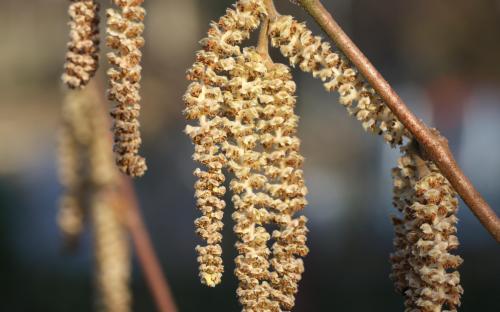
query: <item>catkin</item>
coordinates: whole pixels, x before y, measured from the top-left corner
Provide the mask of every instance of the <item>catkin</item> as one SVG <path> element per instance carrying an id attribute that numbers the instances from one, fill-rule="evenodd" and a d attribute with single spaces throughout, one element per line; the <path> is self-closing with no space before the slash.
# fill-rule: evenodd
<path id="1" fill-rule="evenodd" d="M 108 61 L 114 66 L 107 71 L 109 81 L 108 98 L 116 103 L 110 114 L 114 120 L 112 129 L 114 134 L 114 145 L 113 149 L 116 154 L 116 162 L 119 169 L 123 172 L 134 177 L 143 175 L 147 168 L 144 158 L 138 155 L 139 149 L 142 142 L 139 129 L 140 125 L 138 119 L 140 112 L 140 92 L 141 68 L 140 63 L 142 56 L 140 48 L 145 44 L 142 35 L 144 28 L 143 22 L 146 11 L 140 6 L 144 0 L 113 0 L 114 3 L 120 10 L 108 9 L 106 13 L 107 17 L 107 45 L 114 51 L 107 54 Z"/>
<path id="2" fill-rule="evenodd" d="M 222 145 L 228 160 L 228 168 L 235 176 L 230 183 L 230 188 L 234 194 L 232 198 L 235 210 L 232 216 L 235 223 L 234 230 L 238 238 L 236 246 L 239 255 L 235 259 L 236 266 L 235 273 L 239 281 L 237 294 L 244 311 L 279 311 L 279 303 L 271 298 L 272 288 L 268 281 L 270 272 L 269 256 L 271 252 L 267 244 L 271 237 L 264 226 L 272 222 L 272 212 L 267 209 L 273 200 L 266 191 L 267 178 L 263 173 L 264 157 L 256 148 L 260 141 L 256 124 L 259 120 L 261 108 L 259 97 L 263 92 L 262 88 L 268 70 L 261 56 L 254 48 L 245 48 L 242 55 L 236 58 L 236 64 L 230 72 L 228 111 L 228 119 L 229 139 Z"/>
<path id="3" fill-rule="evenodd" d="M 250 36 L 250 32 L 258 27 L 260 22 L 260 15 L 264 13 L 264 8 L 260 0 L 240 0 L 234 5 L 234 9 L 227 9 L 226 14 L 221 17 L 217 23 L 212 22 L 207 37 L 200 41 L 203 47 L 197 54 L 196 61 L 187 73 L 187 78 L 193 82 L 189 86 L 184 97 L 186 108 L 184 112 L 188 120 L 197 120 L 197 125 L 190 125 L 186 126 L 186 132 L 191 138 L 195 146 L 195 151 L 193 158 L 205 167 L 196 169 L 194 173 L 198 179 L 195 185 L 197 206 L 203 215 L 195 221 L 196 231 L 205 242 L 206 246 L 197 246 L 200 277 L 202 283 L 212 287 L 220 283 L 223 271 L 222 250 L 220 246 L 223 211 L 226 204 L 222 198 L 226 191 L 224 186 L 225 176 L 222 170 L 227 165 L 227 160 L 221 149 L 221 143 L 225 141 L 227 137 L 224 108 L 230 94 L 228 84 L 227 71 L 232 70 L 235 64 L 234 57 L 240 55 L 241 51 L 238 45 Z"/>
<path id="4" fill-rule="evenodd" d="M 456 233 L 458 201 L 456 193 L 446 179 L 432 162 L 425 162 L 409 148 L 399 162 L 399 167 L 394 170 L 395 192 L 395 205 L 402 214 L 402 219 L 394 218 L 396 236 L 395 243 L 396 251 L 390 256 L 393 264 L 393 272 L 391 276 L 395 282 L 396 289 L 406 296 L 405 307 L 407 312 L 418 311 L 428 312 L 443 311 L 455 311 L 460 304 L 460 296 L 463 292 L 460 282 L 460 274 L 455 270 L 463 261 L 459 256 L 453 255 L 449 252 L 457 248 L 459 244 Z"/>
<path id="5" fill-rule="evenodd" d="M 358 72 L 340 52 L 333 52 L 329 43 L 322 41 L 321 37 L 313 35 L 304 23 L 300 23 L 291 16 L 278 16 L 270 25 L 269 33 L 271 37 L 271 42 L 274 47 L 278 47 L 283 55 L 288 58 L 292 66 L 298 66 L 302 71 L 309 72 L 315 77 L 322 80 L 327 91 L 337 91 L 340 95 L 339 102 L 347 108 L 348 112 L 359 120 L 365 130 L 382 135 L 385 141 L 394 146 L 403 144 L 403 136 L 411 137 L 403 125 L 371 87 L 367 84 Z"/>
<path id="6" fill-rule="evenodd" d="M 294 95 L 296 87 L 288 67 L 282 64 L 268 63 L 268 71 L 263 82 L 262 93 L 259 97 L 259 101 L 262 105 L 258 127 L 260 142 L 264 149 L 263 158 L 263 168 L 266 179 L 265 190 L 272 199 L 266 205 L 271 209 L 274 223 L 279 228 L 272 233 L 273 240 L 271 266 L 273 270 L 269 275 L 270 282 L 273 287 L 272 297 L 279 302 L 282 309 L 287 311 L 293 308 L 298 287 L 298 283 L 304 270 L 303 261 L 299 257 L 307 256 L 308 250 L 306 245 L 307 219 L 303 216 L 295 216 L 295 213 L 303 209 L 307 203 L 305 196 L 307 192 L 304 181 L 302 168 L 303 158 L 300 153 L 300 141 L 296 135 L 298 123 L 298 116 L 293 113 L 296 102 Z"/>
<path id="7" fill-rule="evenodd" d="M 92 216 L 94 235 L 94 245 L 96 272 L 95 278 L 97 297 L 96 303 L 98 311 L 113 312 L 124 312 L 131 311 L 131 296 L 129 288 L 130 272 L 130 262 L 129 245 L 124 228 L 121 223 L 116 213 L 116 209 L 115 205 L 119 204 L 117 197 L 113 198 L 113 193 L 98 193 L 94 196 L 92 204 Z"/>
<path id="8" fill-rule="evenodd" d="M 91 97 L 91 88 L 79 91 L 70 91 L 64 101 L 62 112 L 62 122 L 60 130 L 58 143 L 59 177 L 60 182 L 63 188 L 63 192 L 59 201 L 58 224 L 63 235 L 66 247 L 72 248 L 76 247 L 80 234 L 83 230 L 86 213 L 88 209 L 88 193 L 92 183 L 88 173 L 88 166 L 89 152 L 86 147 L 91 146 L 94 139 L 92 126 L 89 122 L 92 113 L 89 108 L 89 94 Z"/>
<path id="9" fill-rule="evenodd" d="M 108 134 L 109 122 L 105 109 L 100 103 L 99 96 L 95 84 L 90 83 L 86 89 L 75 91 L 70 91 L 63 106 L 63 122 L 61 132 L 59 164 L 60 177 L 61 183 L 64 187 L 58 219 L 59 224 L 67 242 L 75 242 L 84 225 L 84 217 L 89 215 L 92 222 L 94 231 L 96 276 L 96 293 L 99 311 L 111 311 L 122 312 L 130 310 L 130 292 L 128 286 L 130 271 L 130 258 L 128 254 L 128 243 L 117 211 L 119 203 L 118 196 L 120 177 L 116 168 L 111 150 L 111 139 Z"/>
<path id="10" fill-rule="evenodd" d="M 98 67 L 99 39 L 99 15 L 98 17 L 99 5 L 95 0 L 71 0 L 68 12 L 70 19 L 70 39 L 67 45 L 68 49 L 62 77 L 63 82 L 71 89 L 80 88 L 84 87 L 94 75 Z"/>

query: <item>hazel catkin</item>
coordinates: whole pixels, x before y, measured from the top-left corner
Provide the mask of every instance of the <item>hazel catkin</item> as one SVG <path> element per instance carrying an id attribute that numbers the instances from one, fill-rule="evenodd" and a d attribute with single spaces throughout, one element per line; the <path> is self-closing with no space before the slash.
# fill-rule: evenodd
<path id="1" fill-rule="evenodd" d="M 64 72 L 62 76 L 62 80 L 69 88 L 74 89 L 83 88 L 90 80 L 94 75 L 98 67 L 99 39 L 99 18 L 98 14 L 99 8 L 99 4 L 94 0 L 71 0 L 68 12 L 70 19 L 70 39 L 67 45 L 66 61 L 64 65 Z"/>
<path id="2" fill-rule="evenodd" d="M 142 176 L 147 168 L 145 159 L 138 155 L 139 149 L 142 142 L 139 129 L 140 125 L 138 119 L 140 112 L 140 93 L 141 67 L 140 63 L 142 56 L 141 48 L 144 44 L 142 33 L 144 29 L 144 22 L 145 10 L 140 6 L 143 0 L 112 0 L 119 10 L 110 9 L 106 10 L 107 22 L 107 35 L 106 43 L 113 51 L 107 54 L 108 60 L 113 67 L 109 69 L 107 73 L 109 80 L 108 98 L 116 103 L 111 112 L 114 121 L 112 129 L 114 134 L 114 145 L 113 149 L 116 155 L 116 162 L 119 170 L 133 177 Z"/>
<path id="3" fill-rule="evenodd" d="M 188 125 L 185 130 L 192 140 L 195 146 L 194 160 L 202 164 L 204 168 L 197 168 L 194 173 L 197 178 L 195 196 L 197 200 L 197 206 L 203 215 L 195 221 L 196 231 L 205 242 L 206 246 L 197 246 L 201 283 L 212 287 L 220 283 L 223 271 L 222 250 L 220 246 L 223 211 L 226 204 L 222 198 L 226 190 L 223 184 L 225 176 L 222 170 L 227 166 L 227 160 L 221 148 L 221 144 L 227 139 L 226 118 L 224 111 L 228 94 L 228 84 L 227 71 L 232 70 L 235 64 L 235 57 L 241 54 L 239 44 L 250 36 L 250 32 L 260 25 L 260 15 L 265 13 L 261 0 L 240 0 L 219 19 L 217 23 L 212 22 L 207 37 L 200 41 L 204 49 L 197 52 L 196 61 L 187 72 L 187 78 L 192 81 L 184 97 L 186 108 L 184 112 L 188 120 L 197 120 L 197 125 Z"/>
<path id="4" fill-rule="evenodd" d="M 405 295 L 405 311 L 421 311 L 425 312 L 442 311 L 456 311 L 460 303 L 460 297 L 463 292 L 460 282 L 460 276 L 456 269 L 464 261 L 458 256 L 452 255 L 451 251 L 457 248 L 459 244 L 456 235 L 457 214 L 458 203 L 457 194 L 435 164 L 430 161 L 423 161 L 412 149 L 404 148 L 405 155 L 399 160 L 399 167 L 394 170 L 395 192 L 395 205 L 402 214 L 402 218 L 394 218 L 396 237 L 394 242 L 396 250 L 391 256 L 393 271 L 391 275 L 397 290 Z"/>
<path id="5" fill-rule="evenodd" d="M 276 18 L 270 25 L 269 33 L 272 45 L 279 48 L 282 54 L 289 59 L 291 66 L 298 66 L 303 72 L 309 72 L 315 77 L 322 80 L 327 91 L 337 91 L 340 95 L 339 102 L 346 107 L 350 115 L 354 116 L 361 122 L 364 129 L 371 132 L 382 135 L 385 141 L 394 146 L 403 144 L 403 136 L 411 137 L 402 124 L 383 101 L 361 76 L 358 72 L 340 52 L 333 52 L 330 44 L 324 41 L 318 36 L 314 36 L 304 23 L 300 23 L 291 16 L 284 15 Z"/>

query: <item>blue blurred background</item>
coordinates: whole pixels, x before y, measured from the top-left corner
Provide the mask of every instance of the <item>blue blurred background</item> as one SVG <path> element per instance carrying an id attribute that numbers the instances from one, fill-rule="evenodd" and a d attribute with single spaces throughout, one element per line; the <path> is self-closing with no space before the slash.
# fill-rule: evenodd
<path id="1" fill-rule="evenodd" d="M 60 80 L 67 36 L 67 0 L 1 0 L 0 9 L 0 311 L 92 311 L 92 243 L 88 232 L 76 256 L 61 253 L 62 240 L 56 224 L 57 200 L 61 190 L 56 175 L 56 134 L 64 91 Z M 496 0 L 406 0 L 337 0 L 323 1 L 347 32 L 417 114 L 428 123 L 439 128 L 448 138 L 461 166 L 496 211 L 500 212 L 500 1 Z M 298 113 L 301 117 L 300 127 L 310 204 L 304 212 L 310 218 L 309 255 L 305 260 L 306 271 L 301 282 L 295 311 L 403 311 L 402 298 L 393 291 L 389 275 L 388 255 L 392 249 L 392 226 L 388 218 L 392 212 L 390 171 L 399 154 L 384 144 L 380 138 L 366 134 L 337 102 L 337 97 L 323 91 L 321 83 L 295 70 L 298 87 Z M 145 219 L 180 311 L 238 311 L 233 271 L 235 254 L 230 213 L 225 216 L 224 258 L 226 269 L 222 285 L 210 290 L 199 284 L 194 247 L 198 242 L 192 221 L 198 214 L 194 206 L 192 145 L 182 131 L 184 126 L 182 95 L 188 83 L 184 78 L 185 69 L 193 62 L 198 40 L 204 36 L 210 20 L 218 18 L 233 0 L 151 0 L 144 3 L 147 10 L 144 57 L 142 126 L 144 138 L 144 153 L 149 162 L 149 172 L 135 183 Z M 498 246 L 462 202 L 459 214 L 460 255 L 466 260 L 460 269 L 464 291 L 462 311 L 500 311 L 500 254 Z M 141 272 L 134 259 L 133 283 L 134 311 L 154 311 L 154 306 Z M 280 13 L 293 13 L 298 19 L 306 20 L 315 31 L 320 31 L 303 12 L 285 0 L 275 0 Z M 102 57 L 100 76 L 108 66 Z M 285 61 L 274 51 L 275 61 Z M 102 8 L 108 7 L 110 1 L 102 1 Z"/>

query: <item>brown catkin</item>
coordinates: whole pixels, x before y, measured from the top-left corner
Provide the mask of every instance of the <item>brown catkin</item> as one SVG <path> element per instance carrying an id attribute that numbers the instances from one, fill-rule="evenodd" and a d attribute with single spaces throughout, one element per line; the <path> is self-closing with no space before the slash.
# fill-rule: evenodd
<path id="1" fill-rule="evenodd" d="M 196 169 L 194 173 L 198 179 L 195 185 L 197 206 L 203 215 L 195 221 L 196 231 L 205 242 L 206 246 L 197 246 L 198 258 L 201 283 L 212 287 L 220 283 L 223 271 L 221 240 L 223 210 L 226 204 L 222 198 L 226 191 L 224 186 L 225 176 L 222 170 L 227 164 L 227 159 L 221 149 L 221 143 L 227 139 L 227 130 L 225 126 L 225 103 L 230 95 L 228 83 L 227 72 L 233 69 L 235 65 L 235 57 L 242 54 L 238 45 L 250 36 L 250 32 L 257 28 L 260 23 L 260 15 L 265 13 L 261 0 L 240 0 L 220 18 L 217 23 L 212 22 L 207 37 L 201 40 L 203 50 L 198 51 L 196 61 L 187 72 L 187 79 L 193 81 L 189 86 L 184 97 L 186 108 L 184 112 L 188 120 L 196 120 L 198 124 L 186 126 L 186 132 L 192 140 L 195 146 L 194 160 L 199 162 L 205 167 Z"/>
<path id="2" fill-rule="evenodd" d="M 272 45 L 280 48 L 281 53 L 288 58 L 292 66 L 297 66 L 302 70 L 309 73 L 323 81 L 327 91 L 336 91 L 340 94 L 339 102 L 347 108 L 348 112 L 359 120 L 365 130 L 382 135 L 385 141 L 394 146 L 403 144 L 403 136 L 411 137 L 389 108 L 361 76 L 358 72 L 340 52 L 333 52 L 329 43 L 325 42 L 318 36 L 314 36 L 304 23 L 300 23 L 291 16 L 278 16 L 270 25 L 269 33 Z"/>
<path id="3" fill-rule="evenodd" d="M 99 39 L 99 18 L 98 14 L 99 8 L 99 4 L 94 0 L 71 0 L 68 12 L 70 19 L 70 38 L 67 45 L 68 51 L 66 54 L 66 60 L 62 77 L 63 82 L 71 89 L 80 88 L 84 87 L 94 75 L 98 67 Z"/>
<path id="4" fill-rule="evenodd" d="M 142 57 L 141 48 L 145 43 L 142 35 L 144 28 L 143 22 L 146 11 L 140 6 L 144 0 L 112 0 L 120 10 L 108 9 L 106 13 L 107 19 L 107 45 L 114 51 L 107 54 L 108 60 L 113 67 L 107 71 L 109 82 L 108 98 L 116 103 L 110 114 L 113 118 L 114 145 L 113 149 L 116 154 L 116 162 L 119 169 L 123 172 L 134 177 L 143 175 L 147 169 L 145 159 L 137 154 L 142 143 L 139 129 L 140 125 L 138 119 L 140 112 L 140 91 L 141 69 L 140 62 Z"/>
<path id="5" fill-rule="evenodd" d="M 447 311 L 456 311 L 460 303 L 460 296 L 463 292 L 460 282 L 460 274 L 455 270 L 464 261 L 458 256 L 449 253 L 459 245 L 456 235 L 458 201 L 456 192 L 432 161 L 424 161 L 410 148 L 404 148 L 405 153 L 400 160 L 398 168 L 394 169 L 395 194 L 394 201 L 397 208 L 402 214 L 402 219 L 394 218 L 395 229 L 396 233 L 395 244 L 396 251 L 390 256 L 393 264 L 393 271 L 391 276 L 395 282 L 396 289 L 405 295 L 406 299 L 405 304 L 407 312 L 420 311 L 424 312 Z"/>

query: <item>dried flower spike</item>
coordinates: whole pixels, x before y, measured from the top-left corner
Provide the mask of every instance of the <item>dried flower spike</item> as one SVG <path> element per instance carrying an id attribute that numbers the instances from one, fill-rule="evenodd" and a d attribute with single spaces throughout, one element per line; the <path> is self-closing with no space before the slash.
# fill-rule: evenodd
<path id="1" fill-rule="evenodd" d="M 106 13 L 107 17 L 107 45 L 114 51 L 107 54 L 109 62 L 114 66 L 107 71 L 110 85 L 108 92 L 108 98 L 116 103 L 110 114 L 114 119 L 113 127 L 114 139 L 114 145 L 113 149 L 116 154 L 116 163 L 121 171 L 133 177 L 142 176 L 147 169 L 145 159 L 137 154 L 141 144 L 141 139 L 139 129 L 140 125 L 138 119 L 140 112 L 140 97 L 139 93 L 141 76 L 141 68 L 140 63 L 142 55 L 140 49 L 144 44 L 142 33 L 144 29 L 143 21 L 146 11 L 140 6 L 143 0 L 112 0 L 121 10 L 108 9 Z"/>
<path id="2" fill-rule="evenodd" d="M 99 19 L 98 15 L 99 5 L 95 0 L 71 0 L 68 12 L 70 19 L 70 39 L 67 45 L 68 50 L 64 67 L 65 71 L 62 77 L 63 82 L 70 88 L 74 89 L 84 87 L 94 75 L 98 67 L 99 37 Z"/>
<path id="3" fill-rule="evenodd" d="M 410 137 L 402 125 L 394 115 L 389 108 L 375 92 L 364 80 L 358 72 L 340 52 L 333 52 L 329 43 L 322 41 L 321 37 L 313 35 L 304 23 L 300 23 L 291 16 L 278 16 L 270 25 L 270 33 L 272 45 L 280 48 L 281 53 L 288 58 L 292 66 L 297 66 L 303 71 L 312 73 L 314 77 L 320 78 L 324 83 L 325 88 L 329 91 L 336 91 L 340 94 L 339 102 L 345 106 L 350 114 L 354 116 L 361 122 L 364 129 L 382 135 L 385 141 L 393 146 L 402 144 L 404 136 Z"/>
<path id="4" fill-rule="evenodd" d="M 406 149 L 406 154 L 400 159 L 399 167 L 394 170 L 395 184 L 395 205 L 402 213 L 403 219 L 394 219 L 396 234 L 395 244 L 396 250 L 390 257 L 393 264 L 393 272 L 391 276 L 395 282 L 396 289 L 406 296 L 405 306 L 407 311 L 421 311 L 425 312 L 444 311 L 455 311 L 460 304 L 460 296 L 463 292 L 460 282 L 460 274 L 454 270 L 464 261 L 458 256 L 449 253 L 459 245 L 456 235 L 457 211 L 458 204 L 457 195 L 449 183 L 432 162 L 425 162 L 411 149 Z"/>
<path id="5" fill-rule="evenodd" d="M 206 169 L 196 169 L 194 173 L 198 179 L 195 185 L 198 210 L 202 211 L 202 216 L 195 221 L 196 231 L 206 243 L 206 246 L 197 246 L 201 283 L 212 287 L 220 283 L 223 271 L 222 250 L 220 246 L 223 211 L 226 204 L 222 198 L 226 191 L 223 185 L 225 178 L 222 169 L 227 165 L 227 159 L 221 149 L 221 143 L 225 141 L 227 136 L 227 130 L 225 126 L 225 110 L 226 97 L 230 95 L 226 72 L 233 69 L 235 65 L 234 57 L 241 54 L 239 44 L 250 36 L 250 32 L 260 25 L 260 15 L 264 13 L 264 8 L 260 0 L 241 0 L 234 5 L 234 9 L 228 9 L 225 15 L 221 17 L 217 23 L 213 22 L 208 32 L 208 36 L 200 41 L 204 49 L 197 52 L 197 60 L 188 71 L 187 78 L 193 82 L 189 86 L 184 97 L 186 108 L 184 112 L 188 120 L 198 120 L 197 125 L 186 127 L 186 132 L 192 139 L 195 146 L 194 159 L 203 165 Z"/>

